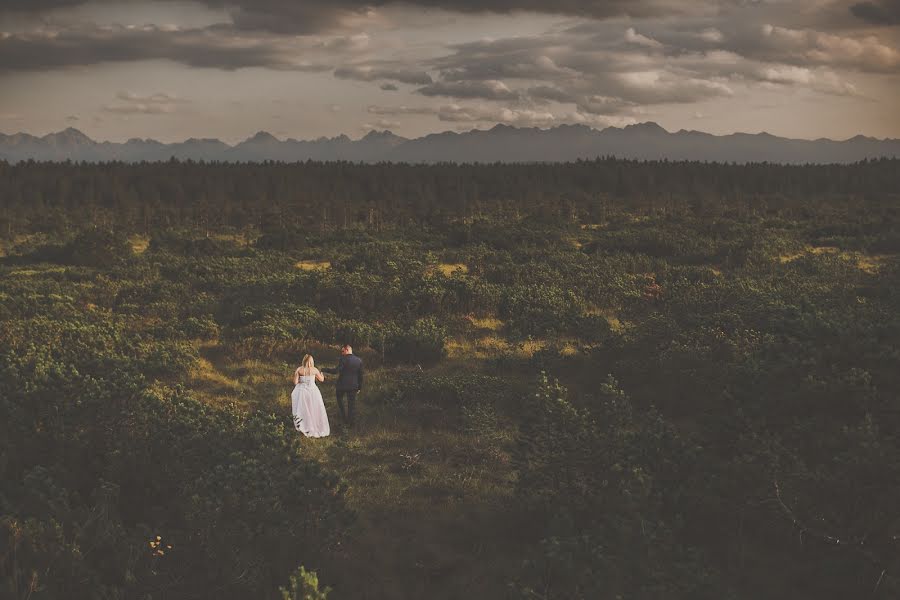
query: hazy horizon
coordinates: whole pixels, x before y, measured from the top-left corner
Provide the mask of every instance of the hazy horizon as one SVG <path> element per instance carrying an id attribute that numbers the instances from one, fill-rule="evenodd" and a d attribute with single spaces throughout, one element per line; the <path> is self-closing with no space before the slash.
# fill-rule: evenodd
<path id="1" fill-rule="evenodd" d="M 537 126 L 517 126 L 500 123 L 464 130 L 443 130 L 426 133 L 420 136 L 405 136 L 390 129 L 373 129 L 363 132 L 338 132 L 332 135 L 325 135 L 314 137 L 280 136 L 264 129 L 257 129 L 242 137 L 227 139 L 215 135 L 187 137 L 182 139 L 164 140 L 151 136 L 130 136 L 117 139 L 99 138 L 79 127 L 70 125 L 62 129 L 40 133 L 25 131 L 0 131 L 0 135 L 10 136 L 20 134 L 25 134 L 40 138 L 62 133 L 67 130 L 73 130 L 85 135 L 96 143 L 106 143 L 123 144 L 133 140 L 150 140 L 168 144 L 178 143 L 193 139 L 219 140 L 230 146 L 234 146 L 250 139 L 259 134 L 268 134 L 280 141 L 314 141 L 322 139 L 334 139 L 344 136 L 353 141 L 359 141 L 373 133 L 390 133 L 406 139 L 417 139 L 428 135 L 444 133 L 466 133 L 478 131 L 489 131 L 499 125 L 519 129 L 534 129 L 546 131 L 565 125 L 580 125 L 598 132 L 608 128 L 622 129 L 636 125 L 658 125 L 669 133 L 678 133 L 682 131 L 703 133 L 720 137 L 737 134 L 748 135 L 768 134 L 785 139 L 808 141 L 828 140 L 837 142 L 846 141 L 864 134 L 856 134 L 843 138 L 830 138 L 822 135 L 817 138 L 808 138 L 779 136 L 767 130 L 751 131 L 736 131 L 725 133 L 714 133 L 696 129 L 669 130 L 655 121 L 644 121 L 622 126 L 594 126 L 579 124 L 562 124 L 543 127 Z M 898 139 L 891 137 L 863 136 L 868 138 L 884 141 Z"/>

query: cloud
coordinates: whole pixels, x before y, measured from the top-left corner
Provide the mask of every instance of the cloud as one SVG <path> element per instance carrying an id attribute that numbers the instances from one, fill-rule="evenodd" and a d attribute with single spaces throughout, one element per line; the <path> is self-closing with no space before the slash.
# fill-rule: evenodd
<path id="1" fill-rule="evenodd" d="M 387 119 L 379 119 L 373 123 L 364 123 L 361 127 L 362 131 L 384 130 L 399 128 L 402 124 L 399 121 Z"/>
<path id="2" fill-rule="evenodd" d="M 619 38 L 568 32 L 554 35 L 488 40 L 454 46 L 451 54 L 433 60 L 430 66 L 440 74 L 438 82 L 417 91 L 425 95 L 465 99 L 497 100 L 531 105 L 550 102 L 571 103 L 587 114 L 611 116 L 633 112 L 639 104 L 686 103 L 734 94 L 721 65 L 711 72 L 704 70 L 705 58 L 695 57 L 695 65 L 676 67 L 680 55 L 661 57 L 656 54 L 663 44 L 630 28 L 619 29 Z M 524 83 L 514 87 L 516 80 Z"/>
<path id="3" fill-rule="evenodd" d="M 863 71 L 896 72 L 900 67 L 900 51 L 881 42 L 877 37 L 869 35 L 858 37 L 841 36 L 807 29 L 801 30 L 764 24 L 761 29 L 761 55 L 780 59 L 784 62 L 794 62 L 795 64 L 840 66 Z"/>
<path id="4" fill-rule="evenodd" d="M 115 94 L 118 102 L 102 106 L 102 110 L 109 113 L 130 115 L 135 114 L 142 114 L 153 115 L 174 113 L 180 105 L 189 103 L 189 101 L 171 94 L 158 92 L 144 95 L 126 91 L 121 91 Z"/>
<path id="5" fill-rule="evenodd" d="M 625 40 L 630 43 L 652 48 L 661 48 L 662 44 L 658 41 L 638 33 L 634 28 L 630 27 L 625 31 Z"/>
<path id="6" fill-rule="evenodd" d="M 150 94 L 143 95 L 128 91 L 121 91 L 116 94 L 117 99 L 132 103 L 159 104 L 177 104 L 188 103 L 189 101 L 172 94 L 159 92 Z"/>
<path id="7" fill-rule="evenodd" d="M 725 40 L 723 32 L 713 27 L 709 27 L 693 34 L 699 39 L 709 43 L 720 43 Z"/>
<path id="8" fill-rule="evenodd" d="M 560 112 L 475 105 L 471 106 L 453 104 L 440 106 L 436 111 L 438 117 L 442 122 L 465 123 L 501 123 L 521 127 L 552 127 L 564 124 L 582 124 L 596 127 L 619 126 L 634 123 L 635 119 L 628 117 L 612 117 L 586 114 L 578 111 L 564 111 Z"/>
<path id="9" fill-rule="evenodd" d="M 238 34 L 226 27 L 218 26 L 199 29 L 181 29 L 151 25 L 139 27 L 80 25 L 64 29 L 45 28 L 21 33 L 8 33 L 0 37 L 0 72 L 50 69 L 89 65 L 107 62 L 130 62 L 146 60 L 168 60 L 189 66 L 233 70 L 249 67 L 264 67 L 269 69 L 303 71 L 322 71 L 332 68 L 322 62 L 302 58 L 302 54 L 309 54 L 312 59 L 326 56 L 311 40 L 301 44 L 291 39 L 245 36 Z"/>
<path id="10" fill-rule="evenodd" d="M 362 81 L 391 80 L 403 83 L 420 85 L 432 83 L 432 78 L 426 71 L 405 68 L 400 66 L 355 65 L 340 67 L 334 71 L 334 76 L 340 79 L 346 79 Z"/>
<path id="11" fill-rule="evenodd" d="M 529 98 L 539 101 L 550 101 L 562 103 L 570 103 L 576 101 L 576 96 L 570 92 L 553 85 L 537 85 L 527 89 L 526 93 Z"/>
<path id="12" fill-rule="evenodd" d="M 725 83 L 694 77 L 686 77 L 667 71 L 654 69 L 650 70 L 621 73 L 617 75 L 628 93 L 627 95 L 635 101 L 644 104 L 669 103 L 691 103 L 715 97 L 730 96 L 734 94 L 733 90 Z"/>
<path id="13" fill-rule="evenodd" d="M 877 0 L 873 1 L 867 1 L 854 4 L 850 7 L 850 13 L 859 19 L 874 25 L 891 26 L 900 25 L 900 0 Z"/>
<path id="14" fill-rule="evenodd" d="M 688 14 L 709 10 L 715 6 L 715 0 L 540 0 L 380 0 L 376 1 L 368 0 L 196 0 L 210 8 L 228 11 L 235 28 L 244 31 L 261 31 L 292 35 L 308 35 L 337 30 L 349 21 L 366 18 L 379 8 L 394 5 L 416 6 L 427 9 L 438 9 L 460 13 L 538 13 L 602 19 L 621 17 L 643 18 L 657 16 Z M 4 0 L 0 13 L 9 12 L 45 13 L 58 9 L 87 4 L 90 0 Z"/>
<path id="15" fill-rule="evenodd" d="M 372 114 L 386 116 L 409 115 L 421 115 L 434 114 L 434 109 L 430 107 L 409 107 L 404 105 L 398 106 L 387 106 L 369 105 L 367 111 Z"/>
<path id="16" fill-rule="evenodd" d="M 634 123 L 635 118 L 591 114 L 578 110 L 572 111 L 564 110 L 558 111 L 528 108 L 519 108 L 491 105 L 482 103 L 470 104 L 451 103 L 438 106 L 368 106 L 368 112 L 380 116 L 419 115 L 431 115 L 446 123 L 483 124 L 500 123 L 524 127 L 549 127 L 565 124 L 582 124 L 596 127 L 619 126 Z"/>
<path id="17" fill-rule="evenodd" d="M 789 65 L 771 65 L 769 66 L 761 67 L 757 73 L 758 80 L 762 82 L 786 85 L 800 85 L 828 94 L 846 96 L 859 96 L 859 90 L 851 83 L 841 80 L 834 72 L 827 70 L 815 70 Z"/>
<path id="18" fill-rule="evenodd" d="M 511 90 L 503 81 L 493 80 L 484 80 L 482 81 L 439 81 L 427 86 L 418 89 L 417 92 L 426 96 L 440 96 L 465 99 L 473 99 L 477 98 L 495 100 L 519 100 L 520 94 Z"/>
<path id="19" fill-rule="evenodd" d="M 64 118 L 67 123 L 74 123 L 79 121 L 80 120 L 78 116 L 72 115 L 70 115 Z"/>

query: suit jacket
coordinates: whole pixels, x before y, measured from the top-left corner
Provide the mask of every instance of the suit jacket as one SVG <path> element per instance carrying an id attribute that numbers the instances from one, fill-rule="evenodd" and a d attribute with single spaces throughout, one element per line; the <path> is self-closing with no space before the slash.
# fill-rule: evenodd
<path id="1" fill-rule="evenodd" d="M 337 379 L 335 385 L 337 391 L 357 391 L 361 390 L 363 382 L 363 361 L 358 357 L 352 354 L 340 356 L 339 362 L 336 368 L 322 368 L 324 372 L 337 375 Z"/>

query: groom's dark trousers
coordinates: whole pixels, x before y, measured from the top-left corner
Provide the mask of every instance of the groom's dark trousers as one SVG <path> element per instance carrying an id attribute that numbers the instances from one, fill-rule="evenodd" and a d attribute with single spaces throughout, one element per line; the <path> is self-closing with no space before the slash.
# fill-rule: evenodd
<path id="1" fill-rule="evenodd" d="M 354 424 L 354 408 L 357 391 L 343 390 L 345 391 L 337 390 L 336 395 L 337 402 L 341 416 L 343 421 L 349 425 Z M 344 400 L 345 396 L 347 401 L 347 411 L 345 412 Z"/>

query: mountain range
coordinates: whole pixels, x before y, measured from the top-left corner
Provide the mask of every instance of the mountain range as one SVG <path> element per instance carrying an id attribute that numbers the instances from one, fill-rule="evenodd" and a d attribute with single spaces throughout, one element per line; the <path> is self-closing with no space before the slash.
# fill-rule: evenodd
<path id="1" fill-rule="evenodd" d="M 860 135 L 841 141 L 826 139 L 807 140 L 783 138 L 766 133 L 753 134 L 739 133 L 719 136 L 697 131 L 669 132 L 653 121 L 619 128 L 611 127 L 600 130 L 581 125 L 562 125 L 548 129 L 526 128 L 498 125 L 489 130 L 438 133 L 411 139 L 398 136 L 389 131 L 372 131 L 357 141 L 343 135 L 312 140 L 279 139 L 263 131 L 233 146 L 216 139 L 190 139 L 176 143 L 164 143 L 151 139 L 134 138 L 122 143 L 96 141 L 74 128 L 38 137 L 23 133 L 8 135 L 0 133 L 0 159 L 13 163 L 30 159 L 41 161 L 164 161 L 170 159 L 237 162 L 278 161 L 328 161 L 433 163 L 438 162 L 560 162 L 608 156 L 651 160 L 660 159 L 729 162 L 818 163 L 846 163 L 881 157 L 900 157 L 900 139 L 879 139 Z"/>

